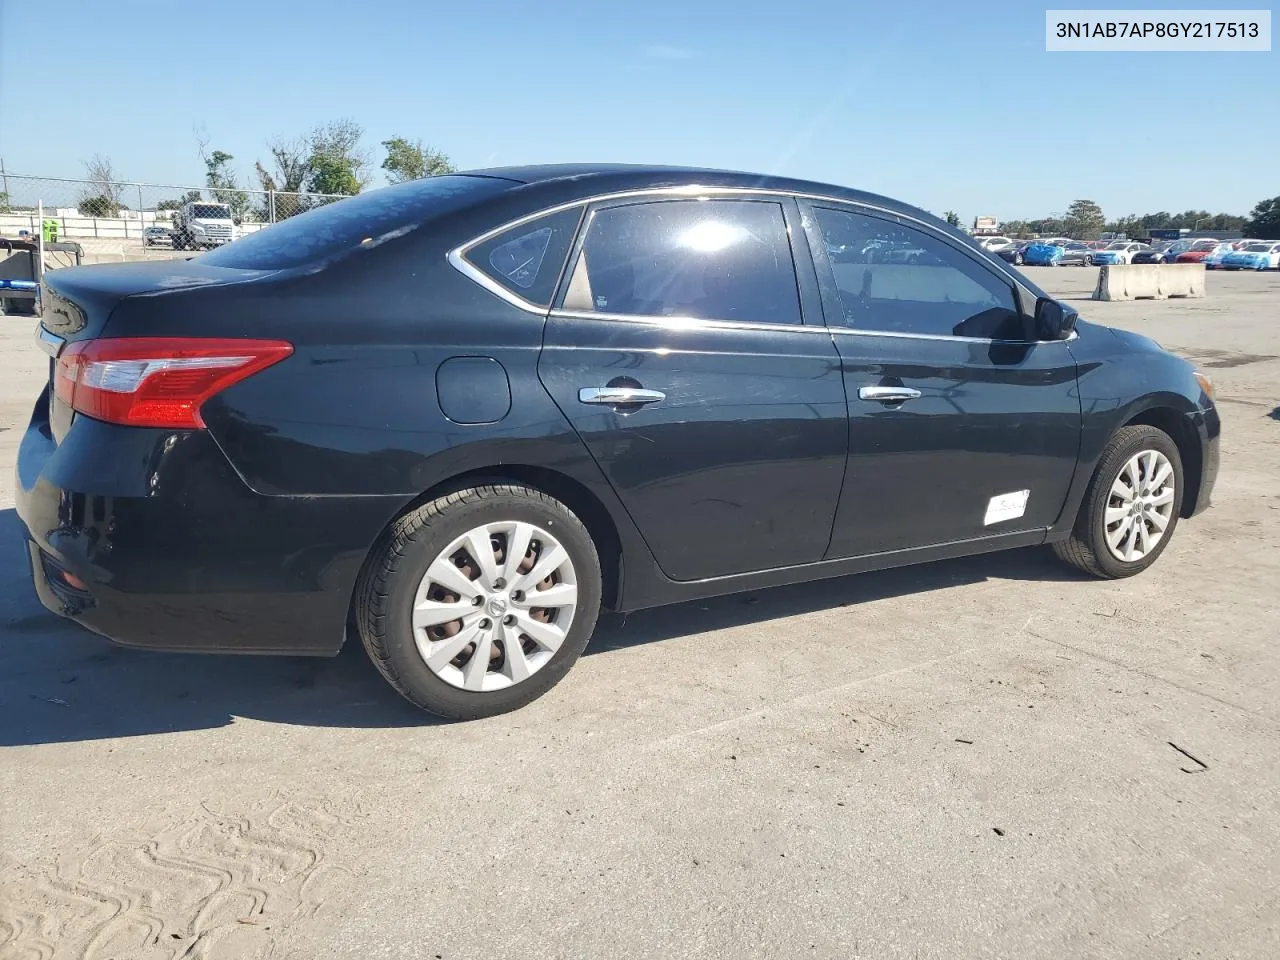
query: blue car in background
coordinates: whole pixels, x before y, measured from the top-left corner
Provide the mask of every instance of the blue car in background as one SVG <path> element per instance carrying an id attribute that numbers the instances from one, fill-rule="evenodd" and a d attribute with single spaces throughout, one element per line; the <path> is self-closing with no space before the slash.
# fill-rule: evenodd
<path id="1" fill-rule="evenodd" d="M 1023 251 L 1024 262 L 1028 265 L 1055 266 L 1073 265 L 1087 266 L 1092 265 L 1095 252 L 1082 242 L 1063 238 L 1055 238 L 1035 241 Z"/>
<path id="2" fill-rule="evenodd" d="M 1264 270 L 1280 268 L 1280 242 L 1264 241 L 1247 243 L 1243 248 L 1226 254 L 1221 263 L 1222 268 L 1229 270 L 1243 269 Z"/>

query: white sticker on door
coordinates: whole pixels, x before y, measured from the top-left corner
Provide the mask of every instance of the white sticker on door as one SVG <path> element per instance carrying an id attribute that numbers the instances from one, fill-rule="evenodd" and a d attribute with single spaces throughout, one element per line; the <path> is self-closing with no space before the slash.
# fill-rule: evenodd
<path id="1" fill-rule="evenodd" d="M 1024 515 L 1029 496 L 1030 490 L 1022 490 L 994 496 L 990 499 L 984 519 L 984 525 L 990 525 L 1021 517 Z"/>

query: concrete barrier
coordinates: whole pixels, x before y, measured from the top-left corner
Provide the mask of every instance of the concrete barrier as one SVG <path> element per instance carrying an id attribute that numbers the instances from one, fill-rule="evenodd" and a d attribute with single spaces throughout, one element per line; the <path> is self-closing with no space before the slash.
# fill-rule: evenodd
<path id="1" fill-rule="evenodd" d="M 1201 264 L 1140 264 L 1136 265 L 1105 265 L 1100 268 L 1097 285 L 1092 299 L 1112 301 L 1143 299 L 1165 299 L 1169 297 L 1189 297 L 1200 298 L 1205 296 L 1205 267 Z"/>

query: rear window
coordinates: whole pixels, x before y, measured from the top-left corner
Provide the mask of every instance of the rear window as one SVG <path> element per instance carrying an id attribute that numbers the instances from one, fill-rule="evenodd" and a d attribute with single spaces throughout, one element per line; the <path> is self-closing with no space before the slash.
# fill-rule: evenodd
<path id="1" fill-rule="evenodd" d="M 369 247 L 407 233 L 428 219 L 458 209 L 512 186 L 512 182 L 496 178 L 449 175 L 421 179 L 380 189 L 322 206 L 255 232 L 196 258 L 202 263 L 214 266 L 266 270 L 285 269 L 342 254 L 360 247 Z"/>

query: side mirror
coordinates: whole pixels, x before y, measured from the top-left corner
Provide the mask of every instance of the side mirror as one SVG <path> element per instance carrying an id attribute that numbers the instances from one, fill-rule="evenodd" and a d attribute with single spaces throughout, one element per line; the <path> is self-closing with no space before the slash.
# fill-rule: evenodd
<path id="1" fill-rule="evenodd" d="M 1078 312 L 1058 301 L 1047 297 L 1042 297 L 1037 300 L 1035 311 L 1036 330 L 1038 339 L 1051 341 L 1067 339 L 1075 328 Z"/>

